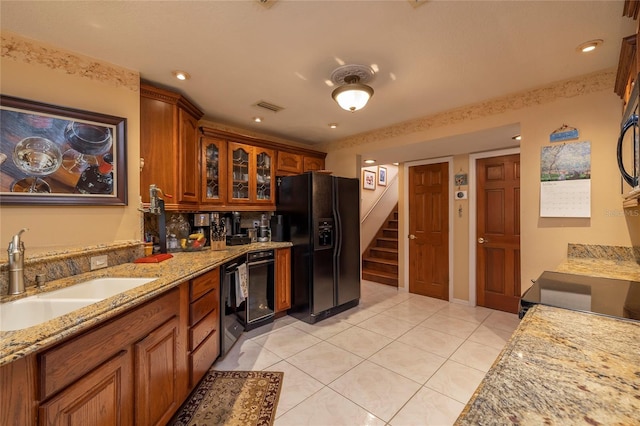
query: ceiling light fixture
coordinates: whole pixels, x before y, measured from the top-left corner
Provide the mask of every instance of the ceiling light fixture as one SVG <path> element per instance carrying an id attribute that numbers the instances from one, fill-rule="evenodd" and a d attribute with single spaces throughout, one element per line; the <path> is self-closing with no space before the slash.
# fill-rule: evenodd
<path id="1" fill-rule="evenodd" d="M 332 129 L 336 129 L 338 126 L 338 124 L 334 123 L 330 123 L 328 126 Z"/>
<path id="2" fill-rule="evenodd" d="M 331 79 L 338 86 L 332 93 L 332 97 L 342 109 L 352 112 L 362 109 L 373 95 L 374 91 L 371 87 L 365 84 L 374 76 L 374 72 L 370 67 L 361 65 L 345 65 L 338 68 L 332 72 Z"/>
<path id="3" fill-rule="evenodd" d="M 365 160 L 364 163 L 367 164 L 374 164 L 376 161 L 372 159 L 367 159 L 369 160 Z"/>
<path id="4" fill-rule="evenodd" d="M 517 135 L 512 136 L 512 139 L 515 140 L 520 141 L 521 139 L 521 135 L 519 134 Z"/>
<path id="5" fill-rule="evenodd" d="M 255 117 L 254 116 L 253 121 L 257 123 L 261 123 L 262 122 L 262 118 L 260 117 Z"/>
<path id="6" fill-rule="evenodd" d="M 173 71 L 172 73 L 174 77 L 178 79 L 179 80 L 184 81 L 190 79 L 190 75 L 186 72 L 182 71 Z"/>
<path id="7" fill-rule="evenodd" d="M 594 50 L 601 45 L 602 45 L 603 41 L 602 39 L 595 39 L 597 40 L 592 40 L 581 44 L 575 49 L 579 52 L 586 53 L 590 52 Z"/>

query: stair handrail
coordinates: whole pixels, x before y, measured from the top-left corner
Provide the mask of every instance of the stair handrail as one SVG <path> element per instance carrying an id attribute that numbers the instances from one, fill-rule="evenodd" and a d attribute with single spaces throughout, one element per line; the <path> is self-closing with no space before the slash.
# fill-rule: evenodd
<path id="1" fill-rule="evenodd" d="M 363 224 L 372 212 L 383 198 L 386 193 L 394 184 L 398 178 L 398 174 L 396 174 L 391 180 L 369 209 L 363 216 L 361 220 L 361 224 Z"/>

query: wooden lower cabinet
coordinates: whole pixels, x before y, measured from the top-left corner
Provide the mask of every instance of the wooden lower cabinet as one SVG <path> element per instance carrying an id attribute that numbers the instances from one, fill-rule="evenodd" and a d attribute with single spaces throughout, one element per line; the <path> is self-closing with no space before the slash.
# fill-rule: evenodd
<path id="1" fill-rule="evenodd" d="M 135 425 L 165 425 L 182 403 L 182 396 L 183 390 L 179 389 L 179 382 L 177 378 L 180 373 L 181 356 L 178 352 L 179 324 L 178 316 L 173 318 L 161 326 L 135 345 L 136 384 L 135 389 Z"/>
<path id="2" fill-rule="evenodd" d="M 40 367 L 39 390 L 40 398 L 39 425 L 165 425 L 181 404 L 188 394 L 186 377 L 188 373 L 186 348 L 187 330 L 181 330 L 180 311 L 180 288 L 174 288 L 163 295 L 70 340 L 44 351 L 38 355 Z"/>
<path id="3" fill-rule="evenodd" d="M 291 248 L 282 248 L 276 250 L 275 281 L 276 285 L 275 294 L 275 313 L 285 311 L 291 307 L 291 275 L 290 271 L 291 259 Z"/>
<path id="4" fill-rule="evenodd" d="M 193 389 L 206 373 L 218 356 L 220 351 L 220 310 L 220 269 L 216 268 L 190 281 L 189 316 L 189 389 Z"/>
<path id="5" fill-rule="evenodd" d="M 65 341 L 0 367 L 0 426 L 64 425 L 68 426 L 137 425 L 164 425 L 168 422 L 219 355 L 220 336 L 219 325 L 219 267 L 163 293 L 156 298 L 80 334 L 70 337 Z"/>
<path id="6" fill-rule="evenodd" d="M 133 393 L 134 385 L 132 371 L 132 360 L 131 351 L 123 350 L 114 357 L 74 383 L 65 390 L 40 406 L 40 424 L 47 425 L 62 425 L 75 426 L 98 425 L 128 425 L 133 424 Z"/>

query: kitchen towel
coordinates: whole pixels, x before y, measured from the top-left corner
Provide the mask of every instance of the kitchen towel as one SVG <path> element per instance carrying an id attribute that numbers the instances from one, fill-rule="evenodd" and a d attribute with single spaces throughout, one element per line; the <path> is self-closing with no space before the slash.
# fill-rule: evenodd
<path id="1" fill-rule="evenodd" d="M 236 306 L 238 306 L 246 299 L 248 295 L 247 272 L 246 264 L 242 264 L 237 267 L 236 273 Z"/>

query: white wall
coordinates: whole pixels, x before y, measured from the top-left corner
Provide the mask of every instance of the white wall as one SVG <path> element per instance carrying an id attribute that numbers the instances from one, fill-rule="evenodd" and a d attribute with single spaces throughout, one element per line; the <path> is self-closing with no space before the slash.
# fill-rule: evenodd
<path id="1" fill-rule="evenodd" d="M 384 223 L 395 206 L 398 202 L 398 167 L 392 164 L 380 166 L 386 168 L 387 172 L 387 186 L 381 186 L 377 184 L 375 190 L 361 189 L 361 252 L 364 252 L 377 232 Z M 379 166 L 362 167 L 362 171 L 367 170 L 376 173 L 376 179 L 378 178 Z"/>

